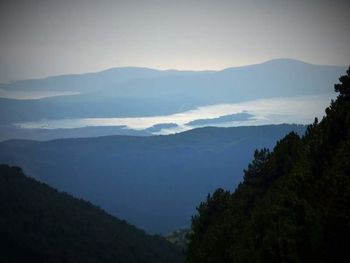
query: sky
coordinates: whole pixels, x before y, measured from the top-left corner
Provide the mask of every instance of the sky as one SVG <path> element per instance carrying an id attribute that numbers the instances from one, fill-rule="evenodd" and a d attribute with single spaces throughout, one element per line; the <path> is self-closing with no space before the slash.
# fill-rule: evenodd
<path id="1" fill-rule="evenodd" d="M 217 70 L 229 67 L 259 63 L 276 58 L 293 58 L 316 64 L 339 65 L 350 65 L 350 1 L 338 0 L 304 0 L 244 0 L 240 1 L 230 0 L 178 0 L 94 0 L 14 0 L 8 1 L 0 0 L 0 83 L 21 79 L 38 78 L 55 75 L 92 72 L 114 67 L 131 66 L 139 66 L 160 69 L 198 70 L 213 69 Z"/>

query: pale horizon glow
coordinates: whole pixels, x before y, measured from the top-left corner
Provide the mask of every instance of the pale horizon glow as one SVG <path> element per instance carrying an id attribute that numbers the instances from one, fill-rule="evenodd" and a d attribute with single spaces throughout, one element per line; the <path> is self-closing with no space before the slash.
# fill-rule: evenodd
<path id="1" fill-rule="evenodd" d="M 330 1 L 326 0 L 285 1 L 267 0 L 224 0 L 210 1 L 180 0 L 176 1 L 164 0 L 103 0 L 99 1 L 87 0 L 57 1 L 53 0 L 0 1 L 0 84 L 14 80 L 29 79 L 68 74 L 78 74 L 101 71 L 110 68 L 131 66 L 157 69 L 198 70 L 214 70 L 260 63 L 276 58 L 290 58 L 320 65 L 348 65 L 350 61 L 350 15 L 350 2 L 343 0 Z"/>

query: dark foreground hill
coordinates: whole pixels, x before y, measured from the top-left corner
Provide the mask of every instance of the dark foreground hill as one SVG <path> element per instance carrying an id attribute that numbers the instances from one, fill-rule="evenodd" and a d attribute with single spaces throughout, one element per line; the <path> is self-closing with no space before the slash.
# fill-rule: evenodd
<path id="1" fill-rule="evenodd" d="M 109 215 L 99 208 L 85 201 L 76 199 L 67 194 L 58 191 L 46 185 L 28 177 L 24 176 L 20 168 L 0 164 L 0 262 L 43 262 L 47 263 L 54 262 L 150 262 L 183 262 L 183 256 L 180 249 L 172 245 L 159 236 L 150 236 L 125 222 Z"/>
<path id="2" fill-rule="evenodd" d="M 207 198 L 206 202 L 201 203 L 198 209 L 198 215 L 193 218 L 187 257 L 187 262 L 344 262 L 349 260 L 350 242 L 350 81 L 350 67 L 346 75 L 340 78 L 341 83 L 335 85 L 335 91 L 339 93 L 337 100 L 326 109 L 326 116 L 320 123 L 316 122 L 307 129 L 305 136 L 299 137 L 296 133 L 291 133 L 279 141 L 272 152 L 265 149 L 255 152 L 254 158 L 244 173 L 244 180 L 233 193 L 219 189 Z"/>
<path id="3" fill-rule="evenodd" d="M 252 153 L 256 148 L 265 147 L 273 147 L 277 140 L 294 130 L 300 134 L 304 134 L 305 126 L 293 125 L 269 125 L 265 126 L 226 128 L 202 128 L 174 135 L 143 137 L 121 136 L 75 139 L 64 139 L 45 142 L 15 140 L 0 143 L 0 163 L 5 163 L 22 167 L 25 173 L 60 190 L 88 200 L 100 206 L 111 214 L 123 219 L 151 233 L 168 233 L 176 229 L 189 227 L 191 217 L 195 212 L 195 207 L 207 194 L 219 187 L 232 190 L 243 178 L 239 175 L 252 157 Z"/>

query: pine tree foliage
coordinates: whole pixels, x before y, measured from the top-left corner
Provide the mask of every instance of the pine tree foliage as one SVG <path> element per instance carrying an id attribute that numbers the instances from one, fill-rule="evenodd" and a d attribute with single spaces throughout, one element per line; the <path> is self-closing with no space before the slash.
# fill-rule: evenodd
<path id="1" fill-rule="evenodd" d="M 340 77 L 340 83 L 334 86 L 338 96 L 326 110 L 326 115 L 319 123 L 317 119 L 308 128 L 305 135 L 301 138 L 293 132 L 278 142 L 271 153 L 266 149 L 255 151 L 253 160 L 244 173 L 244 179 L 233 194 L 219 189 L 198 207 L 198 214 L 192 218 L 192 231 L 190 235 L 186 262 L 342 262 L 349 257 L 350 243 L 350 67 L 346 75 Z"/>

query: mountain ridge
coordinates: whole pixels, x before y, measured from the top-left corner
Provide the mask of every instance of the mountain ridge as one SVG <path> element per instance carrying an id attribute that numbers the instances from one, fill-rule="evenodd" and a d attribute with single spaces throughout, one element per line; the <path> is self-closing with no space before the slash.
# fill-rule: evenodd
<path id="1" fill-rule="evenodd" d="M 196 204 L 205 197 L 207 193 L 218 187 L 233 189 L 242 179 L 231 175 L 240 173 L 248 163 L 255 149 L 261 147 L 272 147 L 276 141 L 292 130 L 302 134 L 305 130 L 305 126 L 293 125 L 268 125 L 263 126 L 224 128 L 210 127 L 197 129 L 173 135 L 140 137 L 134 136 L 109 136 L 93 138 L 67 139 L 62 139 L 43 142 L 14 140 L 0 143 L 0 163 L 21 166 L 27 175 L 34 176 L 39 180 L 77 197 L 83 198 L 100 206 L 110 213 L 131 223 L 151 233 L 167 233 L 173 230 L 189 226 L 189 221 L 195 210 Z M 124 204 L 127 199 L 129 204 Z"/>
<path id="2" fill-rule="evenodd" d="M 81 76 L 75 80 L 54 81 L 49 85 L 43 84 L 44 89 L 53 90 L 58 87 L 68 91 L 73 91 L 68 87 L 73 86 L 75 92 L 78 88 L 81 94 L 45 98 L 33 100 L 0 99 L 0 110 L 3 114 L 0 124 L 8 124 L 43 120 L 88 118 L 132 117 L 163 116 L 186 111 L 209 105 L 232 103 L 236 103 L 266 98 L 296 97 L 300 96 L 330 94 L 329 87 L 347 69 L 342 67 L 326 66 L 316 66 L 300 62 L 292 62 L 288 60 L 277 60 L 272 62 L 215 72 L 190 74 L 155 72 L 156 77 L 139 78 L 134 74 L 117 77 L 98 78 L 94 80 Z M 33 86 L 36 90 L 40 86 L 39 81 Z"/>
<path id="3" fill-rule="evenodd" d="M 24 261 L 35 262 L 147 262 L 183 262 L 183 257 L 181 249 L 171 245 L 159 236 L 150 236 L 126 222 L 112 216 L 101 209 L 86 201 L 72 197 L 32 178 L 25 176 L 20 168 L 0 164 L 0 208 L 2 213 L 0 219 L 0 242 L 2 249 L 0 257 L 3 262 L 20 262 Z"/>
<path id="4" fill-rule="evenodd" d="M 165 69 L 160 69 L 143 66 L 129 66 L 115 67 L 94 71 L 83 73 L 73 73 L 53 75 L 45 77 L 31 78 L 25 79 L 13 80 L 7 83 L 0 83 L 0 87 L 5 86 L 11 85 L 17 82 L 30 81 L 46 80 L 55 78 L 68 77 L 76 77 L 86 75 L 94 75 L 102 73 L 110 73 L 114 71 L 127 70 L 141 70 L 157 72 L 166 72 L 171 73 L 169 72 L 180 73 L 212 73 L 249 67 L 251 66 L 255 66 L 274 63 L 277 62 L 290 62 L 315 66 L 324 67 L 333 67 L 346 68 L 346 65 L 337 65 L 319 64 L 308 62 L 298 59 L 279 57 L 281 58 L 276 58 L 256 63 L 238 66 L 231 66 L 220 69 L 214 70 L 210 69 L 206 70 L 191 70 L 171 69 L 173 68 Z"/>

